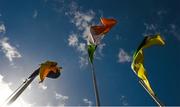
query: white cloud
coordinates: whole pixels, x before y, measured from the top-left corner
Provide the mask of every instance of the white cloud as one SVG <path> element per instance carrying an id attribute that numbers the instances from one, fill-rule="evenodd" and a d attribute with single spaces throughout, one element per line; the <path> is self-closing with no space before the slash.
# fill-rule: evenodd
<path id="1" fill-rule="evenodd" d="M 5 25 L 2 23 L 0 23 L 0 33 L 5 33 L 6 31 Z"/>
<path id="2" fill-rule="evenodd" d="M 86 44 L 84 43 L 79 43 L 78 48 L 77 46 L 78 51 L 82 53 L 84 55 L 88 54 L 87 53 Z"/>
<path id="3" fill-rule="evenodd" d="M 71 34 L 73 35 L 69 35 L 68 42 L 69 42 L 69 46 L 73 46 L 74 48 L 74 46 L 78 46 L 78 39 L 76 34 Z"/>
<path id="4" fill-rule="evenodd" d="M 99 44 L 98 48 L 98 52 L 103 56 L 103 51 L 102 53 L 103 48 L 107 45 L 104 43 L 100 44 Z"/>
<path id="5" fill-rule="evenodd" d="M 5 37 L 0 40 L 0 44 L 1 48 L 5 55 L 8 59 L 11 63 L 12 62 L 14 58 L 21 58 L 21 54 L 18 52 L 16 48 L 11 45 L 8 41 L 8 39 L 9 38 Z"/>
<path id="6" fill-rule="evenodd" d="M 75 34 L 73 34 L 69 36 L 68 40 L 69 44 L 68 42 L 69 46 L 71 46 L 75 48 L 83 55 L 85 55 L 87 53 L 86 48 L 86 44 L 82 42 L 83 43 L 79 42 L 77 41 L 79 41 L 77 35 Z"/>
<path id="7" fill-rule="evenodd" d="M 75 11 L 72 13 L 73 17 L 74 18 L 70 21 L 76 25 L 77 28 L 78 26 L 78 29 L 83 31 L 84 30 L 85 30 L 87 26 L 89 29 L 89 24 L 92 20 L 94 18 L 95 14 L 92 10 L 87 11 L 89 12 L 84 13 L 79 11 Z"/>
<path id="8" fill-rule="evenodd" d="M 68 10 L 65 14 L 70 17 L 70 19 L 71 23 L 75 25 L 76 26 L 78 30 L 77 34 L 73 34 L 69 35 L 68 42 L 69 42 L 69 46 L 71 46 L 78 50 L 79 53 L 80 51 L 79 63 L 80 61 L 80 67 L 86 66 L 88 62 L 87 55 L 88 57 L 87 48 L 86 50 L 86 45 L 88 42 L 88 40 L 91 35 L 90 30 L 90 26 L 94 23 L 92 22 L 95 17 L 95 12 L 91 10 L 86 11 L 82 11 L 78 8 L 80 8 L 77 4 L 76 2 L 71 2 L 71 4 L 69 6 L 69 12 Z M 103 55 L 102 52 L 103 46 L 104 48 L 105 44 L 100 44 L 98 49 L 98 53 L 99 55 Z"/>
<path id="9" fill-rule="evenodd" d="M 87 41 L 89 35 L 91 35 L 90 32 L 89 28 L 92 24 L 92 20 L 93 20 L 95 16 L 95 12 L 91 10 L 84 12 L 79 10 L 78 7 L 80 7 L 76 4 L 78 3 L 72 2 L 70 5 L 70 11 L 65 13 L 67 14 L 66 15 L 70 16 L 71 20 L 70 20 L 77 28 L 81 33 L 80 34 L 83 40 Z"/>
<path id="10" fill-rule="evenodd" d="M 65 96 L 56 92 L 55 91 L 55 95 L 56 101 L 57 99 L 60 103 L 60 106 L 65 106 L 66 101 L 70 98 L 67 96 Z"/>
<path id="11" fill-rule="evenodd" d="M 146 30 L 156 30 L 157 29 L 157 25 L 153 24 L 144 23 L 144 24 L 146 28 Z"/>
<path id="12" fill-rule="evenodd" d="M 157 25 L 159 24 L 150 23 L 152 24 L 146 23 L 144 23 L 145 29 L 145 33 L 144 31 L 143 36 L 151 35 L 154 34 L 159 33 L 159 28 L 161 28 Z"/>
<path id="13" fill-rule="evenodd" d="M 126 97 L 122 95 L 120 98 L 120 100 L 123 106 L 127 106 L 128 105 L 127 98 Z"/>
<path id="14" fill-rule="evenodd" d="M 10 84 L 12 83 L 8 83 L 3 80 L 3 76 L 1 74 L 0 77 L 0 91 L 1 89 L 0 93 L 1 97 L 0 98 L 0 106 L 2 106 L 3 105 L 5 100 L 7 99 L 5 98 L 8 98 L 10 94 L 12 94 L 13 91 L 10 89 Z M 32 105 L 33 104 L 29 104 L 26 102 L 20 97 L 21 98 L 19 98 L 10 106 L 7 107 L 31 107 Z"/>
<path id="15" fill-rule="evenodd" d="M 152 14 L 154 14 L 153 18 L 149 17 L 151 18 L 146 19 L 146 22 L 144 22 L 145 29 L 145 33 L 144 31 L 143 36 L 155 34 L 159 33 L 163 34 L 161 33 L 166 33 L 166 28 L 167 30 L 166 25 L 166 23 L 164 23 L 164 18 L 168 16 L 167 15 L 168 11 L 164 9 L 161 9 L 156 11 Z M 152 20 L 152 19 L 156 19 L 157 20 Z"/>
<path id="16" fill-rule="evenodd" d="M 36 17 L 37 19 L 38 13 L 37 9 L 36 11 L 35 9 L 32 17 L 35 19 Z"/>
<path id="17" fill-rule="evenodd" d="M 142 34 L 143 36 L 152 35 L 156 34 L 161 33 L 161 34 L 165 32 L 165 30 L 162 26 L 161 23 L 144 23 L 145 29 L 144 33 Z"/>
<path id="18" fill-rule="evenodd" d="M 88 58 L 84 57 L 86 56 L 81 57 L 80 55 L 80 61 L 79 59 L 80 67 L 80 68 L 84 67 L 88 65 Z"/>
<path id="19" fill-rule="evenodd" d="M 128 56 L 130 55 L 121 48 L 120 49 L 118 56 L 118 61 L 119 63 L 130 62 L 131 60 L 131 56 Z"/>
<path id="20" fill-rule="evenodd" d="M 92 25 L 92 20 L 94 19 L 95 13 L 91 10 L 87 11 L 89 12 L 83 13 L 85 12 L 75 11 L 73 15 L 74 15 L 74 18 L 72 19 L 72 23 L 75 24 L 78 30 L 82 31 L 82 35 L 81 33 L 83 39 L 86 41 L 88 41 L 88 36 L 92 35 L 90 33 L 90 28 L 89 30 L 91 23 Z"/>
<path id="21" fill-rule="evenodd" d="M 45 90 L 47 89 L 47 86 L 42 83 L 41 82 L 38 86 L 40 89 Z"/>
<path id="22" fill-rule="evenodd" d="M 79 61 L 80 65 L 87 65 L 86 62 L 85 58 L 87 57 L 87 52 L 86 45 L 88 40 L 88 36 L 90 36 L 90 29 L 89 29 L 92 24 L 92 20 L 93 20 L 95 16 L 95 12 L 91 10 L 82 10 L 82 7 L 77 4 L 78 3 L 74 1 L 58 0 L 53 0 L 51 3 L 54 5 L 51 5 L 52 9 L 61 14 L 64 12 L 65 15 L 70 19 L 70 23 L 72 23 L 77 29 L 75 33 L 71 33 L 68 37 L 67 39 L 68 43 L 69 46 L 75 48 L 79 53 Z M 81 64 L 84 62 L 85 62 L 85 64 Z M 49 3 L 51 1 L 49 0 L 48 0 Z M 47 0 L 45 2 L 47 3 Z M 75 31 L 70 31 L 73 32 Z"/>
<path id="23" fill-rule="evenodd" d="M 91 107 L 92 105 L 92 101 L 91 101 L 86 98 L 84 98 L 83 101 L 85 104 L 88 104 L 88 107 Z"/>
<path id="24" fill-rule="evenodd" d="M 70 19 L 71 23 L 72 23 L 77 27 L 79 36 L 78 35 L 74 34 L 70 35 L 68 39 L 69 45 L 70 46 L 71 46 L 77 49 L 78 52 L 80 52 L 80 57 L 79 61 L 80 63 L 80 67 L 82 67 L 86 65 L 87 65 L 88 61 L 87 57 L 86 59 L 87 53 L 86 45 L 88 40 L 88 36 L 92 34 L 90 34 L 90 28 L 89 30 L 91 23 L 92 25 L 92 20 L 94 19 L 95 13 L 91 10 L 90 10 L 86 12 L 81 11 L 78 9 L 79 7 L 76 2 L 72 2 L 69 6 L 69 11 L 65 13 L 66 15 L 70 17 Z M 76 37 L 78 36 L 78 38 Z"/>
<path id="25" fill-rule="evenodd" d="M 170 24 L 170 34 L 171 32 L 173 36 L 177 38 L 177 40 L 179 40 L 180 42 L 180 28 L 174 24 Z"/>
<path id="26" fill-rule="evenodd" d="M 165 10 L 159 10 L 158 12 L 157 10 L 157 15 L 161 16 L 168 13 L 167 12 L 166 10 Z"/>
<path id="27" fill-rule="evenodd" d="M 68 96 L 64 96 L 58 93 L 55 93 L 56 99 L 61 99 L 66 100 L 70 98 Z"/>

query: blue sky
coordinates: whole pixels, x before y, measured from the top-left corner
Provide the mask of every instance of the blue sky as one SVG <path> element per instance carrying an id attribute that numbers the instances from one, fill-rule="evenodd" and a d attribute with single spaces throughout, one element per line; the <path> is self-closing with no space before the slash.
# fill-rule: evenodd
<path id="1" fill-rule="evenodd" d="M 103 105 L 156 105 L 139 83 L 137 77 L 130 68 L 131 60 L 133 53 L 143 39 L 144 35 L 160 33 L 165 40 L 166 45 L 162 47 L 156 46 L 149 48 L 145 50 L 145 67 L 148 73 L 150 83 L 155 92 L 165 105 L 180 105 L 179 98 L 180 100 L 180 82 L 179 78 L 180 60 L 180 22 L 179 7 L 180 1 L 176 0 L 153 0 L 145 1 L 141 0 L 137 1 L 129 0 L 124 1 L 120 0 L 73 0 L 18 0 L 14 1 L 6 0 L 0 0 L 0 75 L 1 91 L 8 87 L 9 91 L 6 94 L 0 93 L 5 98 L 22 83 L 23 79 L 29 76 L 31 72 L 39 67 L 39 64 L 47 60 L 57 61 L 63 68 L 62 76 L 56 80 L 46 79 L 43 84 L 39 85 L 38 82 L 38 77 L 31 85 L 21 96 L 22 101 L 33 106 L 84 105 L 95 105 L 95 101 L 92 84 L 90 66 L 88 65 L 87 54 L 85 47 L 90 25 L 100 24 L 99 19 L 101 17 L 114 18 L 119 22 L 103 39 L 96 52 L 95 61 L 95 66 L 100 97 L 101 103 Z"/>

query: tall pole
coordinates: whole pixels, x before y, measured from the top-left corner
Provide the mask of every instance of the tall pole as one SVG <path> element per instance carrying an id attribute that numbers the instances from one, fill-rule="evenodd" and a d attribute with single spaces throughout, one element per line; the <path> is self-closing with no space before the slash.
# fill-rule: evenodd
<path id="1" fill-rule="evenodd" d="M 23 85 L 18 86 L 20 87 L 16 89 L 7 99 L 3 105 L 3 106 L 10 105 L 16 101 L 16 100 L 23 92 L 30 84 L 37 76 L 39 72 L 39 69 L 35 70 L 22 84 Z"/>
<path id="2" fill-rule="evenodd" d="M 100 102 L 98 89 L 96 80 L 95 69 L 93 63 L 90 63 L 92 71 L 92 76 L 93 82 L 94 90 L 96 101 L 96 106 L 99 107 L 100 107 Z"/>
<path id="3" fill-rule="evenodd" d="M 24 81 L 26 82 L 14 96 L 8 101 L 7 105 L 11 105 L 15 100 L 16 102 L 16 100 L 22 93 L 30 84 L 34 79 L 35 78 L 31 78 L 31 79 Z"/>
<path id="4" fill-rule="evenodd" d="M 158 99 L 156 95 L 152 95 L 148 90 L 146 86 L 143 81 L 144 80 L 139 80 L 139 82 L 141 85 L 148 93 L 151 97 L 156 103 L 159 107 L 165 107 L 165 105 Z"/>

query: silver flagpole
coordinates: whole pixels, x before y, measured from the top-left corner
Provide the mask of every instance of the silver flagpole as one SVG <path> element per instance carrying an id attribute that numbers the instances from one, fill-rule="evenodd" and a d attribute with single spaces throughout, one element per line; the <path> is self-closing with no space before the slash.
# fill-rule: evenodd
<path id="1" fill-rule="evenodd" d="M 165 105 L 160 101 L 156 95 L 152 95 L 147 88 L 143 81 L 144 80 L 139 80 L 139 82 L 141 85 L 148 93 L 151 97 L 157 104 L 159 107 L 165 107 Z"/>
<path id="2" fill-rule="evenodd" d="M 98 89 L 96 79 L 95 71 L 93 63 L 90 62 L 91 67 L 92 71 L 92 76 L 93 82 L 94 90 L 96 101 L 96 106 L 99 107 L 100 107 L 100 102 Z"/>
<path id="3" fill-rule="evenodd" d="M 13 97 L 15 93 L 17 93 L 18 90 L 24 85 L 26 81 L 24 81 L 12 94 L 8 97 L 0 107 L 4 107 L 7 103 L 7 102 L 11 97 L 12 99 L 12 95 Z"/>
<path id="4" fill-rule="evenodd" d="M 32 78 L 26 81 L 26 82 L 14 96 L 8 101 L 7 105 L 11 105 L 15 100 L 16 102 L 16 100 L 22 93 L 30 84 L 34 79 L 35 78 Z"/>
<path id="5" fill-rule="evenodd" d="M 4 102 L 2 107 L 8 105 L 10 105 L 16 101 L 16 100 L 22 93 L 30 84 L 36 77 L 38 74 L 39 73 L 39 69 L 35 70 L 21 85 L 9 96 L 5 102 L 5 104 Z"/>

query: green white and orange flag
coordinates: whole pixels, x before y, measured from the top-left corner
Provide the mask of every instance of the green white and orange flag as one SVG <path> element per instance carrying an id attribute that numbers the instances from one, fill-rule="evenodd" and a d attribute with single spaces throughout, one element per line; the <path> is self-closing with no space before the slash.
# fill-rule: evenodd
<path id="1" fill-rule="evenodd" d="M 101 23 L 102 25 L 91 26 L 90 29 L 90 30 L 92 37 L 92 41 L 90 41 L 94 44 L 98 45 L 100 42 L 100 41 L 106 33 L 108 33 L 111 29 L 117 22 L 115 19 L 111 18 L 100 18 Z"/>
<path id="2" fill-rule="evenodd" d="M 91 26 L 90 28 L 90 32 L 91 34 L 88 38 L 88 51 L 89 59 L 92 70 L 92 77 L 94 89 L 96 100 L 96 106 L 100 106 L 100 101 L 99 97 L 97 84 L 96 82 L 96 78 L 93 62 L 94 58 L 94 54 L 98 45 L 99 45 L 102 38 L 103 38 L 104 34 L 108 33 L 110 30 L 117 22 L 116 20 L 111 18 L 112 19 L 108 18 L 100 18 L 102 25 L 95 26 Z"/>
<path id="3" fill-rule="evenodd" d="M 144 67 L 144 55 L 143 50 L 146 48 L 150 47 L 154 45 L 165 45 L 165 43 L 162 38 L 159 34 L 151 36 L 146 36 L 136 51 L 133 56 L 133 60 L 131 66 L 132 69 L 139 78 L 139 79 L 143 81 L 143 85 L 144 84 L 151 95 L 155 96 L 155 94 L 151 87 L 150 82 L 149 84 L 147 73 L 145 68 Z"/>
<path id="4" fill-rule="evenodd" d="M 100 42 L 104 35 L 110 31 L 111 29 L 117 22 L 115 19 L 111 18 L 100 18 L 101 22 L 102 25 L 91 26 L 90 29 L 91 36 L 89 38 L 88 51 L 90 62 L 93 63 L 94 55 L 94 53 L 98 44 L 100 44 Z"/>

